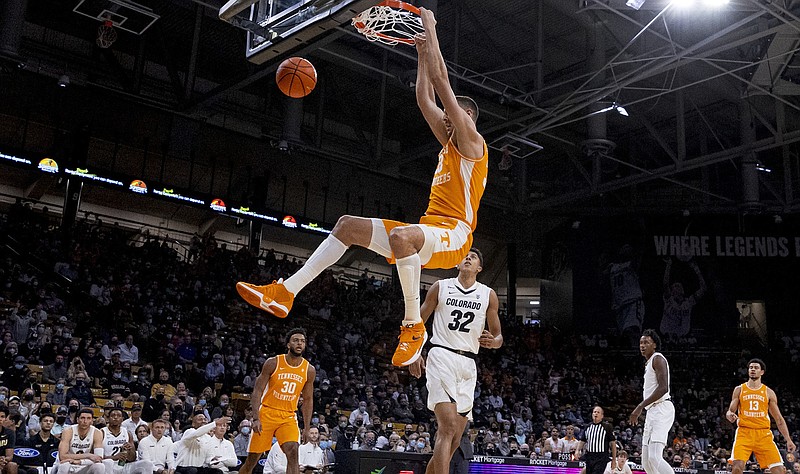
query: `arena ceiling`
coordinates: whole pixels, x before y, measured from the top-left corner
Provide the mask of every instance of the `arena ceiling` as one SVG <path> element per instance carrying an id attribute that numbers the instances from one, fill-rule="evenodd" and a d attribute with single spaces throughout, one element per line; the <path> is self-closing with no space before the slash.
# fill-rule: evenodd
<path id="1" fill-rule="evenodd" d="M 482 109 L 479 129 L 493 146 L 491 179 L 482 210 L 482 233 L 504 241 L 527 218 L 629 213 L 673 214 L 683 212 L 788 214 L 798 212 L 800 116 L 800 59 L 800 6 L 797 1 L 733 0 L 729 2 L 647 0 L 637 12 L 620 0 L 441 0 L 428 4 L 436 9 L 440 39 L 456 92 L 474 96 Z M 267 201 L 318 215 L 323 192 L 328 220 L 344 211 L 410 218 L 422 210 L 437 148 L 415 104 L 411 84 L 416 61 L 413 47 L 386 47 L 366 41 L 347 24 L 299 45 L 295 53 L 312 60 L 321 78 L 316 91 L 301 102 L 303 114 L 297 128 L 285 127 L 292 108 L 274 86 L 274 70 L 285 55 L 256 66 L 244 58 L 245 32 L 216 18 L 223 0 L 139 0 L 160 17 L 142 36 L 122 31 L 111 49 L 96 47 L 97 22 L 72 11 L 80 0 L 29 1 L 17 55 L 5 53 L 0 111 L 4 118 L 1 139 L 6 145 L 43 151 L 58 145 L 58 130 L 71 131 L 79 123 L 88 123 L 93 139 L 89 160 L 99 167 L 171 177 L 191 189 L 253 192 L 252 176 L 264 176 L 268 183 Z M 71 77 L 68 93 L 55 86 L 62 74 Z M 501 146 L 522 147 L 504 161 Z M 514 156 L 528 153 L 532 141 L 542 148 L 526 157 Z"/>

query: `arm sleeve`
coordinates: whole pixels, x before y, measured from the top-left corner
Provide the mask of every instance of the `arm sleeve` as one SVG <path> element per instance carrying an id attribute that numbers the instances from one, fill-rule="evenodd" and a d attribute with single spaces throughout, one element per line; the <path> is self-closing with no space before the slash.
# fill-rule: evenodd
<path id="1" fill-rule="evenodd" d="M 236 455 L 235 450 L 233 445 L 230 441 L 226 440 L 222 443 L 223 449 L 222 455 L 224 456 L 220 460 L 226 467 L 231 468 L 236 466 L 238 459 Z"/>
<path id="2" fill-rule="evenodd" d="M 174 470 L 177 466 L 177 461 L 175 453 L 175 443 L 168 439 L 168 446 L 166 450 L 166 465 L 168 469 Z"/>
<path id="3" fill-rule="evenodd" d="M 212 431 L 216 425 L 216 422 L 211 422 L 198 428 L 194 430 L 188 430 L 182 435 L 181 441 L 187 440 L 186 441 L 199 438 L 204 435 Z"/>
<path id="4" fill-rule="evenodd" d="M 152 453 L 152 449 L 148 447 L 143 443 L 140 442 L 137 451 L 137 459 L 150 461 L 156 463 Z"/>
<path id="5" fill-rule="evenodd" d="M 616 441 L 616 439 L 613 431 L 613 427 L 609 424 L 605 424 L 605 427 L 607 435 L 607 442 Z"/>

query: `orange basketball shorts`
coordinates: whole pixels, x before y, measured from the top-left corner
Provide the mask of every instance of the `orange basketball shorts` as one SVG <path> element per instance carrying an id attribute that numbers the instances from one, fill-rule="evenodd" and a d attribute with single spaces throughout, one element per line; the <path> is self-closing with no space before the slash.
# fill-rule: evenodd
<path id="1" fill-rule="evenodd" d="M 783 464 L 783 460 L 774 441 L 772 432 L 768 429 L 758 429 L 744 428 L 738 427 L 736 432 L 730 461 L 746 461 L 750 459 L 751 453 L 754 453 L 759 465 L 762 469 L 771 468 L 775 466 Z"/>
<path id="2" fill-rule="evenodd" d="M 471 247 L 473 241 L 472 230 L 469 225 L 457 219 L 438 216 L 423 216 L 418 224 L 409 224 L 397 221 L 372 218 L 373 234 L 370 249 L 385 257 L 390 264 L 394 264 L 395 260 L 389 244 L 389 234 L 395 227 L 414 226 L 422 230 L 426 240 L 418 253 L 423 267 L 431 269 L 447 269 L 455 267 L 466 255 Z"/>
<path id="3" fill-rule="evenodd" d="M 252 432 L 248 447 L 248 453 L 263 453 L 271 449 L 273 437 L 277 438 L 278 443 L 281 444 L 294 441 L 299 443 L 300 439 L 300 433 L 296 414 L 292 412 L 279 411 L 268 407 L 262 406 L 259 412 L 259 419 L 261 423 L 261 433 Z"/>

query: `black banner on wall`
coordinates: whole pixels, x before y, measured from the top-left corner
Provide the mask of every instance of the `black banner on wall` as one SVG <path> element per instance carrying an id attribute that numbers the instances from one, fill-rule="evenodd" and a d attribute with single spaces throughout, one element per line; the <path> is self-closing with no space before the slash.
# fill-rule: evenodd
<path id="1" fill-rule="evenodd" d="M 584 218 L 566 223 L 549 234 L 544 251 L 545 279 L 555 279 L 570 274 L 573 287 L 573 324 L 588 331 L 598 331 L 611 327 L 637 334 L 643 328 L 655 328 L 669 338 L 684 338 L 695 328 L 726 336 L 742 335 L 748 331 L 756 333 L 786 328 L 800 308 L 800 295 L 797 291 L 796 276 L 800 270 L 800 228 L 792 218 L 775 219 L 772 215 L 741 218 L 734 216 L 644 217 Z"/>

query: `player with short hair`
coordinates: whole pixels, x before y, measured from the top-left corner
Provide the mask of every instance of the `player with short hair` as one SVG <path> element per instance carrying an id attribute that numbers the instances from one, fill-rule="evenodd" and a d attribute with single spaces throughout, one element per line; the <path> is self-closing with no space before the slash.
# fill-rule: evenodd
<path id="1" fill-rule="evenodd" d="M 106 411 L 107 426 L 101 429 L 103 437 L 103 463 L 106 467 L 106 474 L 152 474 L 154 470 L 154 464 L 147 460 L 137 461 L 137 450 L 133 443 L 132 438 L 128 430 L 122 427 L 124 414 L 122 409 L 114 406 Z"/>
<path id="2" fill-rule="evenodd" d="M 669 387 L 670 383 L 669 366 L 665 356 L 657 351 L 661 346 L 661 339 L 653 329 L 646 329 L 642 334 L 639 344 L 641 353 L 646 360 L 643 387 L 643 400 L 635 408 L 629 418 L 631 425 L 636 425 L 643 410 L 647 410 L 642 437 L 642 464 L 647 474 L 674 474 L 673 468 L 663 459 L 663 452 L 668 440 L 668 435 L 674 421 L 675 413 L 674 406 L 671 401 Z"/>
<path id="3" fill-rule="evenodd" d="M 786 441 L 788 453 L 794 452 L 796 447 L 791 438 L 786 422 L 779 409 L 775 392 L 760 381 L 767 367 L 761 359 L 755 358 L 748 361 L 748 380 L 734 389 L 726 418 L 737 426 L 730 459 L 733 474 L 742 474 L 746 463 L 754 453 L 761 469 L 768 468 L 771 474 L 782 474 L 786 471 L 783 460 L 775 442 L 770 426 L 770 415 L 774 418 L 777 428 Z"/>
<path id="4" fill-rule="evenodd" d="M 426 34 L 415 38 L 419 55 L 416 89 L 417 103 L 426 121 L 443 148 L 438 154 L 438 164 L 432 182 L 428 208 L 418 224 L 409 224 L 390 220 L 349 216 L 341 216 L 332 232 L 314 252 L 299 271 L 287 279 L 263 286 L 242 282 L 237 283 L 237 291 L 250 305 L 282 318 L 290 311 L 296 294 L 324 270 L 337 262 L 349 247 L 356 245 L 370 249 L 396 265 L 405 303 L 405 312 L 398 346 L 391 362 L 397 366 L 407 366 L 418 358 L 427 337 L 420 315 L 419 303 L 421 268 L 454 268 L 471 248 L 480 201 L 485 189 L 488 171 L 488 153 L 486 143 L 475 127 L 479 112 L 476 102 L 468 97 L 455 95 L 449 83 L 447 69 L 438 44 L 433 13 L 421 7 L 420 12 Z M 437 107 L 436 96 L 441 100 L 444 110 Z"/>
<path id="5" fill-rule="evenodd" d="M 296 412 L 299 398 L 303 397 L 302 413 L 304 422 L 303 439 L 309 439 L 308 432 L 310 428 L 313 409 L 313 382 L 316 376 L 316 369 L 302 356 L 306 346 L 306 334 L 303 328 L 294 328 L 287 333 L 286 340 L 287 353 L 271 357 L 264 362 L 260 375 L 257 377 L 251 397 L 251 405 L 253 412 L 259 415 L 252 420 L 252 432 L 248 446 L 248 455 L 238 472 L 242 474 L 250 474 L 263 453 L 271 448 L 273 436 L 277 439 L 277 443 L 287 459 L 287 474 L 299 474 L 298 447 L 301 439 Z"/>
<path id="6" fill-rule="evenodd" d="M 61 434 L 61 439 L 58 450 L 58 474 L 105 474 L 105 469 L 102 456 L 103 452 L 103 436 L 101 431 L 93 426 L 94 417 L 91 408 L 80 409 L 76 416 L 76 424 L 65 427 Z"/>
<path id="7" fill-rule="evenodd" d="M 448 474 L 450 462 L 460 443 L 462 435 L 472 414 L 477 376 L 476 360 L 480 347 L 494 349 L 502 347 L 503 339 L 498 312 L 499 302 L 494 290 L 476 280 L 478 273 L 482 270 L 483 258 L 479 250 L 472 247 L 457 267 L 459 271 L 458 277 L 436 281 L 430 288 L 421 308 L 421 316 L 424 323 L 433 314 L 433 334 L 427 362 L 421 357 L 408 368 L 414 377 L 420 377 L 423 369 L 427 371 L 428 408 L 434 412 L 438 426 L 432 459 L 428 464 L 426 473 Z"/>

